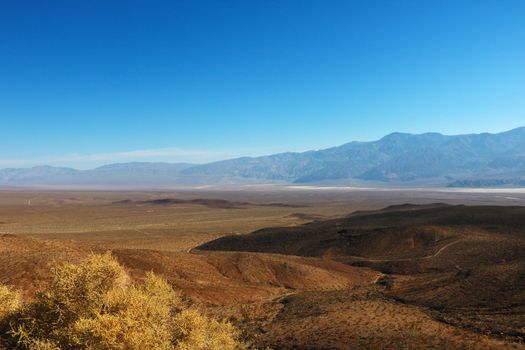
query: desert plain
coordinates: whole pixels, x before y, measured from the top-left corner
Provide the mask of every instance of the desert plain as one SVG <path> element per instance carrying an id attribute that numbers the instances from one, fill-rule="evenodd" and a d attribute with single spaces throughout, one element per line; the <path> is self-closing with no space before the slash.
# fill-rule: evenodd
<path id="1" fill-rule="evenodd" d="M 28 301 L 49 282 L 51 268 L 66 262 L 76 262 L 93 253 L 110 251 L 136 280 L 142 280 L 150 270 L 162 276 L 191 303 L 207 314 L 229 320 L 243 330 L 255 346 L 277 349 L 525 349 L 525 206 L 525 191 L 514 189 L 487 190 L 419 189 L 360 189 L 339 187 L 259 186 L 224 186 L 177 189 L 120 191 L 75 189 L 68 190 L 4 188 L 0 192 L 0 282 L 21 291 Z"/>

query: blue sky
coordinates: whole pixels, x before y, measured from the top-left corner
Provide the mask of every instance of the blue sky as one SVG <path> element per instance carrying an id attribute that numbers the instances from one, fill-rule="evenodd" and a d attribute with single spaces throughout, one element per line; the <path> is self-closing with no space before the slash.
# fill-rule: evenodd
<path id="1" fill-rule="evenodd" d="M 488 131 L 497 132 L 525 125 L 525 0 L 331 1 L 322 0 L 208 1 L 105 1 L 100 0 L 52 1 L 1 1 L 0 10 L 0 167 L 48 164 L 85 168 L 118 161 L 186 161 L 201 162 L 238 156 L 323 148 L 357 140 L 372 140 L 394 131 L 417 133 L 431 131 L 453 134 Z"/>

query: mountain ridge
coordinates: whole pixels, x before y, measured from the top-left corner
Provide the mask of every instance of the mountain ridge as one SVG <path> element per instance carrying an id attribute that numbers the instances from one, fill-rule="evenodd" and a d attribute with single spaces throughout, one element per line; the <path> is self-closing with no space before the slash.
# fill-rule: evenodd
<path id="1" fill-rule="evenodd" d="M 401 185 L 420 184 L 432 186 L 469 187 L 506 186 L 522 186 L 525 182 L 525 127 L 519 127 L 505 132 L 456 135 L 445 135 L 433 132 L 418 134 L 395 132 L 387 135 L 376 141 L 352 141 L 339 146 L 302 152 L 287 152 L 256 157 L 245 157 L 223 160 L 204 164 L 136 162 L 107 164 L 90 170 L 80 170 L 63 167 L 39 166 L 31 168 L 9 168 L 0 170 L 0 185 L 129 185 L 162 186 L 184 184 L 257 183 L 340 184 L 373 183 L 383 185 Z"/>

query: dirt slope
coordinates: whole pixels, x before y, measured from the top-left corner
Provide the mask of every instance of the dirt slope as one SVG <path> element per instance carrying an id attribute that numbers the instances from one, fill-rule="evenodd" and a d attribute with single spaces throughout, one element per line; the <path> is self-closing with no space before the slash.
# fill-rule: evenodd
<path id="1" fill-rule="evenodd" d="M 270 322 L 263 327 L 264 333 L 261 340 L 275 349 L 477 349 L 504 349 L 508 348 L 523 349 L 523 344 L 510 345 L 507 341 L 481 335 L 468 329 L 458 328 L 436 320 L 426 309 L 400 303 L 384 296 L 380 289 L 372 287 L 358 287 L 352 289 L 324 292 L 306 292 L 284 298 L 281 302 L 281 306 Z"/>
<path id="2" fill-rule="evenodd" d="M 210 304 L 223 304 L 253 301 L 277 297 L 295 291 L 328 290 L 348 288 L 352 286 L 371 284 L 377 277 L 377 273 L 368 269 L 357 268 L 329 260 L 314 258 L 290 257 L 271 254 L 214 252 L 204 252 L 200 254 L 180 253 L 169 253 L 150 250 L 128 249 L 117 249 L 111 251 L 136 279 L 142 279 L 148 271 L 152 271 L 165 277 L 181 292 L 199 302 Z M 0 283 L 13 286 L 23 291 L 26 297 L 30 297 L 48 282 L 52 266 L 66 262 L 75 262 L 86 256 L 91 252 L 102 252 L 107 250 L 99 246 L 88 247 L 84 245 L 79 246 L 72 243 L 44 240 L 27 236 L 5 235 L 0 237 Z"/>
<path id="3" fill-rule="evenodd" d="M 275 252 L 306 256 L 316 256 L 329 257 L 352 266 L 364 266 L 385 274 L 382 283 L 386 288 L 382 295 L 402 303 L 427 309 L 432 318 L 469 330 L 502 338 L 525 339 L 525 207 L 452 206 L 444 205 L 418 206 L 404 205 L 386 208 L 381 211 L 355 213 L 345 218 L 312 223 L 300 226 L 259 230 L 249 235 L 225 237 L 205 244 L 200 249 L 210 249 Z"/>

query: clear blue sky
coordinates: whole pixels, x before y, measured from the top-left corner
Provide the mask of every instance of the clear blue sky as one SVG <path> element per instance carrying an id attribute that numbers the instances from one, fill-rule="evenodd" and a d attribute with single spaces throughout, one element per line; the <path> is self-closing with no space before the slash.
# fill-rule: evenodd
<path id="1" fill-rule="evenodd" d="M 394 131 L 413 132 L 435 131 L 450 134 L 488 131 L 495 132 L 525 125 L 525 0 L 429 0 L 341 1 L 323 0 L 205 1 L 9 0 L 0 2 L 0 167 L 48 164 L 88 167 L 120 160 L 205 161 L 242 155 L 316 149 L 357 140 L 372 140 Z"/>

